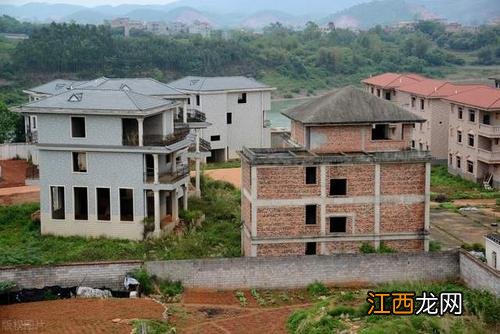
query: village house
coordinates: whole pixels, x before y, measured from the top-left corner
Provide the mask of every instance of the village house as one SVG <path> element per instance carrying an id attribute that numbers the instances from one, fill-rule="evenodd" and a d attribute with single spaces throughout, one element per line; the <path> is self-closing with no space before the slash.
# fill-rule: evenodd
<path id="1" fill-rule="evenodd" d="M 495 270 L 500 270 L 500 259 L 499 261 L 500 253 L 500 234 L 489 234 L 485 236 L 485 255 L 486 261 L 489 266 Z"/>
<path id="2" fill-rule="evenodd" d="M 16 109 L 27 117 L 37 116 L 37 147 L 39 152 L 41 233 L 66 236 L 75 235 L 90 237 L 105 237 L 139 240 L 149 231 L 154 237 L 171 231 L 179 221 L 179 209 L 187 209 L 188 187 L 189 183 L 188 150 L 195 145 L 199 153 L 199 143 L 188 127 L 179 127 L 175 120 L 178 109 L 182 103 L 141 94 L 123 87 L 119 89 L 109 89 L 81 88 L 65 89 L 60 93 L 27 103 Z"/>
<path id="3" fill-rule="evenodd" d="M 413 124 L 425 122 L 421 118 L 394 104 L 376 97 L 365 91 L 349 86 L 309 101 L 282 114 L 291 119 L 290 148 L 244 148 L 240 154 L 242 162 L 242 248 L 245 256 L 266 256 L 328 254 L 344 252 L 359 252 L 363 245 L 378 248 L 383 244 L 400 252 L 428 250 L 430 183 L 430 155 L 425 151 L 410 150 L 410 143 Z"/>
<path id="4" fill-rule="evenodd" d="M 237 158 L 237 153 L 244 147 L 270 147 L 270 130 L 267 115 L 271 108 L 271 92 L 275 89 L 253 79 L 241 76 L 233 77 L 197 77 L 189 76 L 167 84 L 190 96 L 187 108 L 191 108 L 206 115 L 206 120 L 212 124 L 203 134 L 203 139 L 210 143 L 212 149 L 210 161 L 222 161 Z"/>

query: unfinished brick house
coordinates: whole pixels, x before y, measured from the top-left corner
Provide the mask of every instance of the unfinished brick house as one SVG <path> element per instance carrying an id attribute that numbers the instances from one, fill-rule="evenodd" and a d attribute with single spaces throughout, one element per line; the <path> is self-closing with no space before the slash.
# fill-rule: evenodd
<path id="1" fill-rule="evenodd" d="M 244 148 L 240 154 L 242 161 L 242 247 L 245 256 L 266 256 L 328 254 L 346 252 L 359 252 L 363 242 L 378 248 L 382 243 L 398 251 L 423 251 L 428 249 L 430 181 L 430 155 L 425 151 L 410 150 L 410 138 L 414 123 L 422 123 L 423 119 L 391 103 L 378 98 L 365 91 L 349 86 L 310 101 L 283 113 L 291 120 L 291 148 L 255 149 Z"/>

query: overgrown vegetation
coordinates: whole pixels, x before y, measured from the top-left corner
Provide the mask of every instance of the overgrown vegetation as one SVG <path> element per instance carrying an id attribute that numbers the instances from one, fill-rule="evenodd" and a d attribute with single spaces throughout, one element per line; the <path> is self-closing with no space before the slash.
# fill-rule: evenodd
<path id="1" fill-rule="evenodd" d="M 175 328 L 170 326 L 166 321 L 154 320 L 142 319 L 138 319 L 133 321 L 133 334 L 141 334 L 145 333 L 150 334 L 175 334 L 176 332 Z"/>
<path id="2" fill-rule="evenodd" d="M 444 200 L 469 199 L 500 198 L 500 191 L 490 191 L 486 190 L 479 184 L 463 179 L 460 177 L 449 174 L 446 166 L 433 166 L 431 174 L 431 190 L 433 193 L 433 199 L 439 196 Z"/>
<path id="3" fill-rule="evenodd" d="M 230 184 L 202 177 L 202 198 L 190 200 L 190 209 L 204 212 L 206 219 L 202 226 L 194 230 L 187 231 L 185 235 L 178 236 L 173 235 L 160 239 L 149 240 L 140 242 L 99 238 L 41 236 L 39 225 L 32 222 L 30 217 L 39 207 L 35 204 L 29 204 L 9 206 L 0 206 L 0 261 L 0 265 L 43 264 L 84 261 L 139 259 L 160 260 L 217 257 L 235 257 L 240 255 L 240 193 Z"/>
<path id="4" fill-rule="evenodd" d="M 496 333 L 500 325 L 500 299 L 488 292 L 468 289 L 459 284 L 451 283 L 432 284 L 420 283 L 394 283 L 378 286 L 372 290 L 377 291 L 416 292 L 416 296 L 421 295 L 423 291 L 432 292 L 437 295 L 441 292 L 462 292 L 464 300 L 464 315 L 460 317 L 451 316 L 433 317 L 424 315 L 398 316 L 386 316 L 374 315 L 368 316 L 367 312 L 370 306 L 366 300 L 367 290 L 350 291 L 347 299 L 345 291 L 339 292 L 332 290 L 327 299 L 321 301 L 309 309 L 304 309 L 296 311 L 290 316 L 287 322 L 287 328 L 290 333 L 338 333 L 344 330 L 362 333 L 387 333 Z"/>
<path id="5" fill-rule="evenodd" d="M 6 292 L 10 291 L 12 289 L 16 286 L 16 283 L 13 281 L 0 281 L 0 294 Z"/>
<path id="6" fill-rule="evenodd" d="M 367 242 L 363 242 L 360 247 L 360 252 L 363 253 L 394 253 L 397 251 L 392 248 L 388 246 L 382 240 L 378 249 L 375 248 L 372 244 Z"/>

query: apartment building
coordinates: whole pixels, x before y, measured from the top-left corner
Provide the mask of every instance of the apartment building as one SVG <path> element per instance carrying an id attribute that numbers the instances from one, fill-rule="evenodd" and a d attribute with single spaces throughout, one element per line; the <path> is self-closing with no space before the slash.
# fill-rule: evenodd
<path id="1" fill-rule="evenodd" d="M 196 137 L 186 128 L 176 127 L 174 120 L 181 103 L 136 93 L 123 89 L 72 89 L 25 104 L 16 109 L 27 117 L 37 116 L 37 147 L 39 151 L 41 233 L 66 236 L 75 235 L 89 237 L 105 237 L 139 240 L 147 233 L 158 236 L 173 229 L 178 221 L 179 210 L 187 207 L 189 172 L 187 161 L 188 150 L 196 141 Z M 149 220 L 153 224 L 144 224 Z"/>
<path id="2" fill-rule="evenodd" d="M 376 97 L 365 91 L 349 86 L 314 99 L 282 113 L 291 119 L 291 145 L 287 148 L 244 148 L 240 154 L 242 162 L 242 248 L 245 256 L 322 255 L 345 252 L 359 252 L 364 242 L 378 249 L 382 243 L 400 252 L 428 250 L 430 183 L 430 155 L 425 151 L 410 150 L 410 142 L 413 125 L 423 123 L 423 119 L 394 104 Z"/>
<path id="3" fill-rule="evenodd" d="M 479 86 L 477 87 L 445 98 L 449 105 L 449 135 L 448 166 L 449 172 L 476 182 L 481 182 L 487 187 L 491 186 L 500 188 L 500 89 L 487 86 Z"/>
<path id="4" fill-rule="evenodd" d="M 206 114 L 206 121 L 212 124 L 201 136 L 211 144 L 211 161 L 222 161 L 239 157 L 237 153 L 244 147 L 270 147 L 270 131 L 267 120 L 267 114 L 271 108 L 271 92 L 275 89 L 253 79 L 244 77 L 197 77 L 189 76 L 167 84 L 190 96 L 187 108 Z"/>

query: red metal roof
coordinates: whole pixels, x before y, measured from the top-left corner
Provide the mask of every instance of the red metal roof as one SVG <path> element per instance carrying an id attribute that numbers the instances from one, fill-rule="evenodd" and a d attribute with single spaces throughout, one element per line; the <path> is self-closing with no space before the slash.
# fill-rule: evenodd
<path id="1" fill-rule="evenodd" d="M 411 84 L 406 85 L 398 88 L 398 90 L 409 93 L 427 97 L 440 98 L 449 96 L 473 89 L 484 86 L 483 85 L 467 84 L 469 85 L 461 84 L 456 84 L 441 80 L 430 79 L 426 79 L 419 82 Z"/>
<path id="2" fill-rule="evenodd" d="M 495 88 L 483 85 L 476 85 L 476 87 L 447 97 L 446 96 L 445 100 L 459 104 L 461 104 L 486 110 L 500 110 L 500 89 Z"/>
<path id="3" fill-rule="evenodd" d="M 384 73 L 379 75 L 375 76 L 362 80 L 363 83 L 370 84 L 378 87 L 385 88 L 395 88 L 403 86 L 409 84 L 415 83 L 425 79 L 425 78 L 417 74 L 409 73 L 410 74 L 390 73 Z"/>

